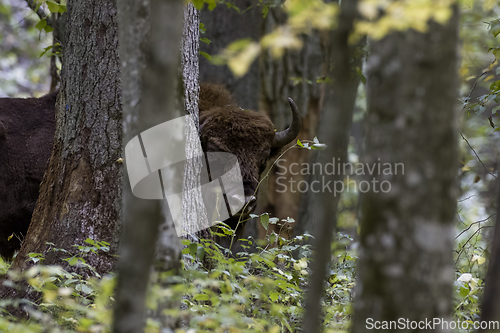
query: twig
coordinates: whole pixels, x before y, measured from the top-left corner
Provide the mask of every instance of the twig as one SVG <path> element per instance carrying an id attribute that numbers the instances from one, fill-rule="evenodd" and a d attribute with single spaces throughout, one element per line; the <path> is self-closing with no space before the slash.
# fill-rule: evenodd
<path id="1" fill-rule="evenodd" d="M 494 59 L 488 68 L 478 76 L 471 89 L 466 99 L 466 103 L 464 105 L 460 114 L 461 115 L 465 109 L 468 103 L 468 102 L 471 98 L 471 96 L 476 87 L 478 82 L 479 82 L 480 78 L 486 74 L 490 71 L 491 67 L 491 66 L 498 60 Z"/>
<path id="2" fill-rule="evenodd" d="M 478 196 L 476 195 L 472 195 L 464 199 L 456 201 L 458 202 L 462 202 L 467 200 L 475 196 Z"/>
<path id="3" fill-rule="evenodd" d="M 37 2 L 36 0 L 25 0 L 29 7 L 30 8 L 37 14 L 40 19 L 41 20 L 45 20 L 47 23 L 47 25 L 53 28 L 54 28 L 52 20 L 48 14 L 42 9 L 42 6 L 38 6 Z"/>
<path id="4" fill-rule="evenodd" d="M 455 237 L 455 240 L 459 237 L 465 232 L 467 231 L 475 224 L 481 223 L 489 220 L 491 217 L 496 216 L 496 214 L 492 214 L 494 215 L 491 215 L 485 219 L 471 223 L 468 227 L 461 232 L 460 233 L 460 234 Z"/>
<path id="5" fill-rule="evenodd" d="M 457 217 L 460 222 L 465 226 L 466 225 L 465 222 L 463 222 L 459 214 L 459 212 L 457 212 Z"/>
<path id="6" fill-rule="evenodd" d="M 462 138 L 463 138 L 470 148 L 474 153 L 476 156 L 478 160 L 483 166 L 488 173 L 488 174 L 492 175 L 495 179 L 498 179 L 495 175 L 490 172 L 480 158 L 476 152 L 468 141 L 460 131 L 460 134 Z"/>
<path id="7" fill-rule="evenodd" d="M 469 242 L 480 230 L 484 228 L 489 228 L 494 226 L 484 226 L 479 228 L 475 231 L 474 232 L 464 244 L 461 249 L 458 253 L 457 260 L 456 258 L 455 265 L 456 265 L 459 259 L 465 248 L 465 245 L 469 243 Z"/>

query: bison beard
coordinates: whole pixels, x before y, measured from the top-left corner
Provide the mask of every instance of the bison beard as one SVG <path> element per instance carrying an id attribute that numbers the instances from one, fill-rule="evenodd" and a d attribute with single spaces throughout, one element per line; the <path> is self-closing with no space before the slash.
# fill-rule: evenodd
<path id="1" fill-rule="evenodd" d="M 46 165 L 50 156 L 55 128 L 55 109 L 56 93 L 36 99 L 0 98 L 0 255 L 5 258 L 11 258 L 16 250 L 20 248 L 21 242 L 28 230 Z M 200 115 L 200 136 L 204 152 L 227 152 L 236 156 L 240 165 L 245 197 L 245 208 L 224 222 L 236 230 L 236 237 L 240 237 L 243 231 L 244 224 L 238 225 L 238 220 L 243 220 L 255 209 L 257 186 L 268 159 L 276 154 L 280 148 L 294 140 L 300 129 L 301 123 L 299 113 L 293 101 L 289 99 L 293 115 L 292 126 L 281 132 L 275 132 L 274 125 L 264 113 L 241 109 L 234 101 L 230 93 L 222 85 L 210 84 L 201 84 L 199 105 Z M 217 239 L 218 243 L 227 247 L 230 243 L 230 239 Z M 225 195 L 233 195 L 229 189 Z"/>

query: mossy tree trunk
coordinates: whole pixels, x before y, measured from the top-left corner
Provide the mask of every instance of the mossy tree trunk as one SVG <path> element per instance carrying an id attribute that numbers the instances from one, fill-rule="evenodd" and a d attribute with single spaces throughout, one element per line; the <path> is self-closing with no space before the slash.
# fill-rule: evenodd
<path id="1" fill-rule="evenodd" d="M 411 31 L 393 33 L 379 41 L 373 41 L 371 54 L 368 63 L 368 124 L 365 163 L 381 167 L 381 171 L 367 176 L 366 181 L 375 180 L 380 187 L 371 187 L 362 199 L 362 214 L 360 238 L 361 247 L 358 270 L 354 309 L 353 332 L 370 332 L 370 321 L 397 321 L 401 318 L 417 321 L 431 320 L 436 317 L 451 321 L 453 270 L 452 252 L 454 216 L 456 212 L 457 136 L 455 121 L 458 89 L 457 64 L 458 15 L 455 7 L 454 13 L 448 23 L 441 25 L 430 21 L 427 33 Z M 408 327 L 398 327 L 397 332 L 410 332 L 416 331 Z M 432 332 L 436 330 L 425 327 L 419 332 Z"/>

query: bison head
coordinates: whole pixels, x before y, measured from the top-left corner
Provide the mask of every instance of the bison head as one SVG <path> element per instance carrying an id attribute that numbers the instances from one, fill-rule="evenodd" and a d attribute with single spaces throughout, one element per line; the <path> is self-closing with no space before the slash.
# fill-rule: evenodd
<path id="1" fill-rule="evenodd" d="M 237 105 L 230 94 L 222 85 L 208 84 L 202 84 L 200 88 L 199 114 L 200 120 L 200 132 L 202 147 L 205 152 L 224 152 L 233 154 L 238 160 L 243 181 L 244 198 L 226 189 L 226 195 L 242 203 L 243 209 L 224 222 L 236 230 L 237 237 L 241 236 L 243 228 L 237 228 L 239 218 L 248 216 L 256 207 L 256 193 L 261 174 L 265 170 L 268 160 L 276 155 L 282 147 L 291 142 L 297 137 L 301 126 L 301 120 L 299 112 L 293 100 L 289 98 L 293 119 L 292 123 L 288 129 L 280 132 L 276 132 L 273 124 L 267 115 L 261 112 L 244 110 Z"/>

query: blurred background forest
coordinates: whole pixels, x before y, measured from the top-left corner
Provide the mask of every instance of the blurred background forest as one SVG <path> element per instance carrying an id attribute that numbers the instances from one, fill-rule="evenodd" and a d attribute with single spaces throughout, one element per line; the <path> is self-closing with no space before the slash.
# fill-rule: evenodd
<path id="1" fill-rule="evenodd" d="M 0 3 L 0 36 L 1 40 L 0 45 L 0 97 L 29 97 L 33 96 L 37 97 L 48 92 L 50 87 L 49 60 L 49 56 L 40 56 L 44 49 L 52 44 L 52 36 L 36 28 L 36 24 L 40 21 L 36 14 L 27 6 L 26 1 L 18 0 L 5 0 Z"/>

